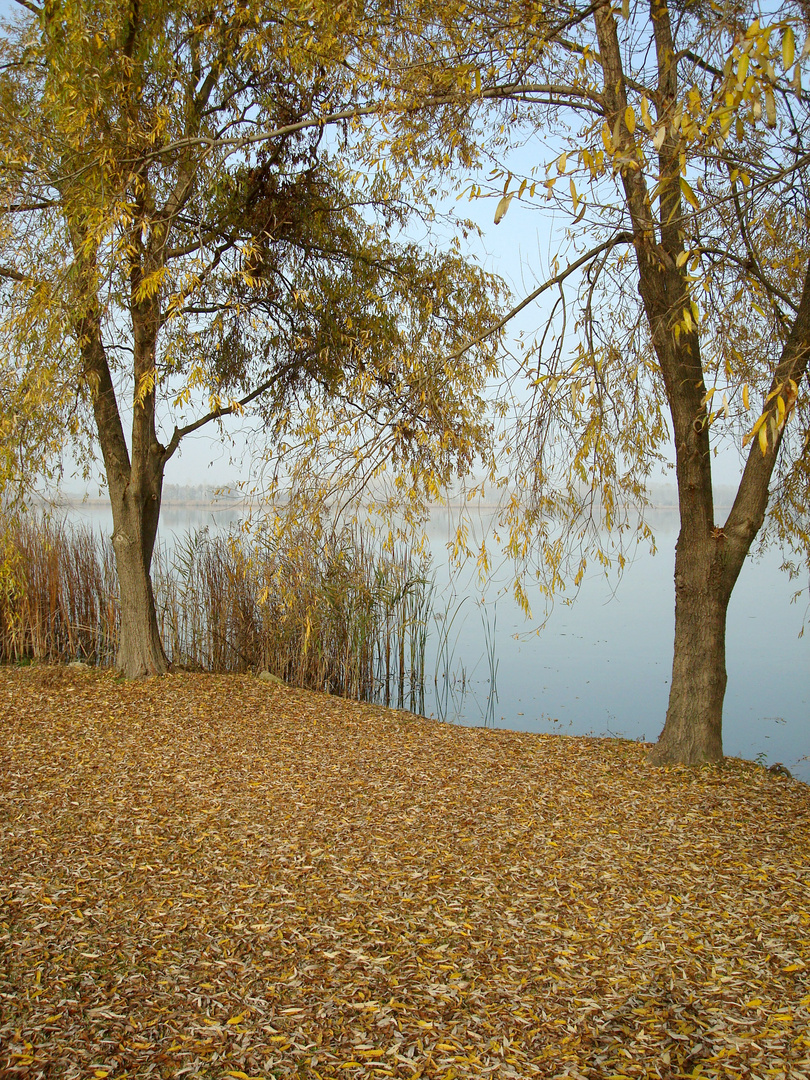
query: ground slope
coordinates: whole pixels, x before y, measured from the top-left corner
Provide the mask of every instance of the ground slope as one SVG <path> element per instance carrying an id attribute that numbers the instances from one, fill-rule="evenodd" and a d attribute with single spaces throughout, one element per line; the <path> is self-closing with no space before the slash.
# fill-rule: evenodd
<path id="1" fill-rule="evenodd" d="M 0 669 L 0 1077 L 400 1077 L 810 1077 L 810 787 L 733 760 L 719 768 L 656 770 L 645 767 L 643 746 L 623 742 L 462 728 L 240 677 L 178 674 L 135 684 L 76 669 Z"/>

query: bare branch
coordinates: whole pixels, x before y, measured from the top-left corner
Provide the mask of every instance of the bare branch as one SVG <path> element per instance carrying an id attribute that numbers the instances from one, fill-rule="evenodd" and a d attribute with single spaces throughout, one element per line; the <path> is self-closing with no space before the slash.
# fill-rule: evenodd
<path id="1" fill-rule="evenodd" d="M 607 241 L 589 251 L 569 265 L 565 270 L 546 281 L 506 314 L 501 320 L 480 336 L 465 343 L 461 348 L 450 354 L 450 359 L 457 359 L 470 349 L 485 341 L 499 331 L 521 311 L 546 291 L 561 283 L 569 276 L 583 265 L 619 244 L 632 243 L 633 236 L 626 232 L 621 232 Z"/>

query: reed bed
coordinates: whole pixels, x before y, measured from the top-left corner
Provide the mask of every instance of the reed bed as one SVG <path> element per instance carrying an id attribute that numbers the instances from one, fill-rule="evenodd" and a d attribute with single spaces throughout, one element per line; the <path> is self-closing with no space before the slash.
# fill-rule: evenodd
<path id="1" fill-rule="evenodd" d="M 419 710 L 424 702 L 425 650 L 434 583 L 429 558 L 402 542 L 387 550 L 355 525 L 344 525 L 318 535 L 307 529 L 279 534 L 272 521 L 254 534 L 211 535 L 206 529 L 188 533 L 170 550 L 159 546 L 153 564 L 154 593 L 164 648 L 173 667 L 214 672 L 267 671 L 290 684 L 359 700 L 378 701 Z M 119 617 L 118 587 L 111 541 L 85 526 L 32 515 L 7 529 L 5 566 L 0 593 L 0 662 L 66 662 L 81 660 L 98 666 L 115 662 Z"/>

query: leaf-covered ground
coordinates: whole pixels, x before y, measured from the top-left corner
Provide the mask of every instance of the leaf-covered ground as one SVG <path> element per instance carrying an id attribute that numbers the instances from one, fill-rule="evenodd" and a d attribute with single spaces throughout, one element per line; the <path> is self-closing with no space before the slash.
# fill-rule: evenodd
<path id="1" fill-rule="evenodd" d="M 810 1077 L 810 788 L 734 760 L 717 769 L 657 771 L 644 766 L 644 747 L 623 742 L 461 728 L 239 677 L 176 675 L 133 685 L 94 671 L 0 669 L 0 1076 L 5 1077 L 429 1077 Z"/>

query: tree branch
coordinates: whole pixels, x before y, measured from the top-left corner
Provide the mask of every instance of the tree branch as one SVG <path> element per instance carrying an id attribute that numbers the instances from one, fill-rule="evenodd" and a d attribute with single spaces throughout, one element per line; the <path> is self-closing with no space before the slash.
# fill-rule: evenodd
<path id="1" fill-rule="evenodd" d="M 626 232 L 622 232 L 586 253 L 568 266 L 565 270 L 546 281 L 506 314 L 502 319 L 477 338 L 470 340 L 457 350 L 450 354 L 450 359 L 457 359 L 470 349 L 480 344 L 499 331 L 521 311 L 546 291 L 561 283 L 581 266 L 621 243 L 632 243 L 633 238 L 631 234 Z"/>
<path id="2" fill-rule="evenodd" d="M 230 415 L 243 408 L 269 389 L 289 370 L 290 365 L 285 365 L 270 378 L 232 405 L 212 410 L 207 414 L 190 424 L 182 428 L 175 427 L 172 437 L 162 454 L 162 459 L 164 465 L 174 454 L 183 438 L 206 425 L 225 416 Z"/>
<path id="3" fill-rule="evenodd" d="M 14 2 L 24 7 L 38 17 L 42 15 L 42 10 L 29 0 L 14 0 Z"/>
<path id="4" fill-rule="evenodd" d="M 10 268 L 0 266 L 0 278 L 5 278 L 20 282 L 27 282 L 31 280 L 28 276 L 22 274 L 17 271 Z"/>

